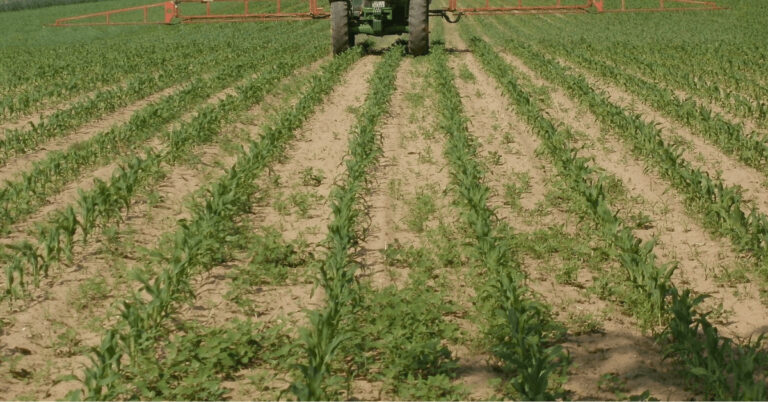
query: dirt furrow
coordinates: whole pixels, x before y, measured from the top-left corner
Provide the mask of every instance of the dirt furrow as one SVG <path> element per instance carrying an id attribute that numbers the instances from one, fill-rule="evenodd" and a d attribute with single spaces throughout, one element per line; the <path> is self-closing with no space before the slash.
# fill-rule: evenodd
<path id="1" fill-rule="evenodd" d="M 279 267 L 288 270 L 283 278 L 256 279 L 254 284 L 248 284 L 247 292 L 238 294 L 232 280 L 235 271 L 249 267 L 258 271 L 256 275 L 264 277 L 265 266 L 259 261 L 266 252 L 263 245 L 257 245 L 231 266 L 215 268 L 212 272 L 219 280 L 210 280 L 197 289 L 198 297 L 210 306 L 224 306 L 229 317 L 248 317 L 262 322 L 283 325 L 294 335 L 297 329 L 307 324 L 306 309 L 319 309 L 325 302 L 325 291 L 313 283 L 313 265 L 319 263 L 323 255 L 322 242 L 326 236 L 331 214 L 327 199 L 334 185 L 341 180 L 346 168 L 343 162 L 347 154 L 349 134 L 355 122 L 356 109 L 361 106 L 369 90 L 368 80 L 372 73 L 377 57 L 368 56 L 363 58 L 354 65 L 313 116 L 297 133 L 284 158 L 260 181 L 266 195 L 255 207 L 251 215 L 246 217 L 248 224 L 261 233 L 278 233 L 281 242 L 292 245 L 304 258 L 297 267 Z M 286 388 L 290 380 L 288 373 L 264 367 L 255 367 L 238 372 L 233 379 L 222 384 L 233 391 L 229 396 L 233 399 L 276 399 Z M 184 317 L 202 319 L 207 311 L 214 311 L 198 303 L 196 312 L 186 311 Z M 206 317 L 208 323 L 219 321 Z M 214 310 L 219 314 L 221 307 Z"/>
<path id="2" fill-rule="evenodd" d="M 488 204 L 495 209 L 498 217 L 505 221 L 515 220 L 515 230 L 523 230 L 531 227 L 532 222 L 523 221 L 519 218 L 531 216 L 529 212 L 544 200 L 548 188 L 547 178 L 553 174 L 552 167 L 536 156 L 536 151 L 540 144 L 539 140 L 527 125 L 521 121 L 505 100 L 504 94 L 493 79 L 485 74 L 477 60 L 470 54 L 456 54 L 452 61 L 454 73 L 460 78 L 455 82 L 464 101 L 466 115 L 469 119 L 469 131 L 479 139 L 480 154 L 488 166 L 488 183 L 492 191 Z M 446 33 L 447 40 L 465 46 L 463 42 L 450 28 Z M 545 216 L 546 222 L 537 222 L 537 226 L 544 224 L 553 224 L 563 216 Z M 517 199 L 514 205 L 509 204 L 512 197 Z M 461 78 L 466 72 L 470 73 L 466 79 Z"/>
<path id="3" fill-rule="evenodd" d="M 434 120 L 429 112 L 431 104 L 424 94 L 428 90 L 424 78 L 426 67 L 422 60 L 406 59 L 398 72 L 395 91 L 392 96 L 390 111 L 381 126 L 382 148 L 383 153 L 378 167 L 372 176 L 374 184 L 368 199 L 368 213 L 370 217 L 370 225 L 366 239 L 361 248 L 361 257 L 364 268 L 363 276 L 368 277 L 374 289 L 394 284 L 400 284 L 407 279 L 407 273 L 385 264 L 383 251 L 396 242 L 419 246 L 425 240 L 419 235 L 434 225 L 434 213 L 450 206 L 445 203 L 445 196 L 450 180 L 443 156 L 443 137 L 434 131 Z M 427 203 L 435 203 L 435 209 L 428 208 Z M 419 210 L 420 201 L 427 209 Z"/>

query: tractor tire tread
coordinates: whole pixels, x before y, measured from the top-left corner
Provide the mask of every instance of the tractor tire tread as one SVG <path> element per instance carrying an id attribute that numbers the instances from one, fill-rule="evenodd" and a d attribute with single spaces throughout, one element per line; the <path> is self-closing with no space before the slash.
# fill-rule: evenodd
<path id="1" fill-rule="evenodd" d="M 331 2 L 331 30 L 333 54 L 336 55 L 345 51 L 354 45 L 354 35 L 351 34 L 349 24 L 349 2 L 344 0 Z"/>
<path id="2" fill-rule="evenodd" d="M 408 49 L 410 53 L 416 56 L 426 55 L 429 50 L 429 16 L 428 14 L 429 0 L 410 0 L 409 7 L 409 34 Z"/>

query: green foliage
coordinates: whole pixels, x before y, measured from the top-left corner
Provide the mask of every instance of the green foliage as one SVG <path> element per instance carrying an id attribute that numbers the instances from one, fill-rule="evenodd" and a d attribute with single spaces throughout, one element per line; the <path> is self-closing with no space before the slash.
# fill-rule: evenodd
<path id="1" fill-rule="evenodd" d="M 322 170 L 313 168 L 311 167 L 307 167 L 300 172 L 301 177 L 302 185 L 306 186 L 317 187 L 321 185 L 325 177 Z"/>
<path id="2" fill-rule="evenodd" d="M 415 232 L 420 233 L 425 230 L 425 225 L 436 211 L 436 205 L 432 195 L 434 193 L 429 189 L 419 191 L 412 199 L 407 202 L 409 208 L 404 219 L 406 224 L 409 229 Z"/>
<path id="3" fill-rule="evenodd" d="M 460 400 L 468 400 L 468 394 L 464 389 L 453 383 L 451 378 L 446 375 L 441 374 L 423 378 L 407 378 L 399 385 L 397 395 L 400 400 L 428 400 L 432 401 L 445 400 L 453 401 Z"/>
<path id="4" fill-rule="evenodd" d="M 603 177 L 591 178 L 592 168 L 567 143 L 558 129 L 541 113 L 536 104 L 519 85 L 512 70 L 487 43 L 476 37 L 469 37 L 471 46 L 487 70 L 500 82 L 518 110 L 542 139 L 560 174 L 574 191 L 581 194 L 598 229 L 616 251 L 616 256 L 625 271 L 627 282 L 635 287 L 632 304 L 650 306 L 658 324 L 665 326 L 658 337 L 667 354 L 685 368 L 684 373 L 701 393 L 716 399 L 763 399 L 768 391 L 763 374 L 768 365 L 768 351 L 762 348 L 762 337 L 741 343 L 720 335 L 707 318 L 710 313 L 699 313 L 696 309 L 705 296 L 692 296 L 690 290 L 678 290 L 670 280 L 675 266 L 666 266 L 656 263 L 653 251 L 654 241 L 643 242 L 611 211 Z M 629 113 L 609 102 L 604 94 L 596 93 L 582 77 L 568 72 L 555 61 L 539 54 L 526 44 L 514 44 L 515 51 L 590 107 L 599 119 L 627 137 L 646 156 L 651 155 L 663 168 L 664 174 L 676 185 L 690 183 L 689 194 L 710 209 L 725 209 L 732 212 L 715 215 L 716 219 L 727 220 L 729 229 L 739 225 L 747 225 L 761 233 L 762 215 L 754 211 L 748 217 L 740 212 L 740 195 L 688 165 L 675 150 L 668 148 L 660 136 L 658 128 L 643 122 L 638 115 Z M 750 230 L 738 230 L 741 243 L 750 242 Z M 757 244 L 751 250 L 760 255 L 762 246 Z"/>
<path id="5" fill-rule="evenodd" d="M 354 342 L 348 342 L 353 350 L 346 353 L 358 367 L 358 371 L 366 371 L 372 368 L 365 365 L 374 360 L 378 362 L 379 375 L 392 387 L 399 388 L 401 382 L 409 379 L 424 379 L 438 375 L 451 375 L 456 366 L 450 352 L 445 345 L 445 341 L 457 338 L 458 329 L 455 324 L 447 322 L 443 317 L 452 313 L 455 307 L 441 299 L 439 293 L 428 286 L 422 278 L 415 280 L 402 290 L 392 286 L 374 292 L 366 288 L 354 317 L 354 326 L 358 328 Z"/>
<path id="6" fill-rule="evenodd" d="M 305 361 L 297 366 L 300 374 L 291 384 L 289 390 L 300 400 L 332 399 L 337 397 L 342 377 L 334 373 L 332 367 L 339 348 L 351 337 L 353 329 L 341 323 L 358 302 L 355 274 L 358 267 L 351 254 L 359 239 L 359 210 L 357 206 L 368 179 L 368 174 L 381 152 L 379 138 L 376 128 L 381 118 L 387 110 L 394 88 L 395 73 L 402 57 L 403 49 L 398 46 L 387 52 L 381 62 L 377 64 L 369 81 L 370 91 L 363 105 L 357 112 L 357 118 L 352 130 L 348 147 L 350 158 L 345 161 L 347 170 L 345 180 L 333 188 L 330 197 L 332 216 L 326 241 L 327 252 L 319 266 L 317 283 L 325 289 L 326 304 L 322 309 L 309 312 L 310 327 L 301 328 L 300 335 Z"/>
<path id="7" fill-rule="evenodd" d="M 247 300 L 248 293 L 255 287 L 262 285 L 278 285 L 296 281 L 299 274 L 299 268 L 309 263 L 313 256 L 305 242 L 298 240 L 287 242 L 283 239 L 281 233 L 273 228 L 265 228 L 262 234 L 255 235 L 249 240 L 248 245 L 250 257 L 248 264 L 238 266 L 229 274 L 231 287 L 227 294 L 229 299 L 242 306 L 246 306 L 250 304 Z"/>
<path id="8" fill-rule="evenodd" d="M 179 228 L 174 234 L 170 254 L 159 260 L 166 266 L 153 278 L 140 276 L 141 290 L 122 303 L 119 322 L 108 330 L 91 357 L 91 365 L 86 369 L 82 379 L 86 399 L 101 400 L 132 396 L 136 391 L 128 385 L 132 376 L 142 373 L 145 364 L 156 360 L 155 350 L 180 303 L 193 297 L 189 281 L 193 273 L 207 270 L 229 258 L 232 236 L 238 236 L 239 227 L 235 218 L 249 211 L 253 203 L 253 195 L 259 190 L 254 181 L 265 169 L 269 163 L 275 160 L 285 151 L 286 143 L 294 137 L 294 133 L 339 80 L 341 75 L 360 55 L 355 52 L 348 52 L 345 56 L 336 58 L 321 68 L 304 94 L 292 108 L 281 111 L 263 131 L 260 141 L 251 143 L 250 149 L 241 153 L 234 165 L 221 178 L 210 185 L 195 204 L 191 219 L 179 221 Z M 133 385 L 153 399 L 165 399 L 162 392 L 172 392 L 168 387 L 156 388 L 155 384 L 165 384 L 163 370 L 157 370 L 149 383 L 137 383 Z M 206 385 L 206 394 L 216 399 L 221 396 L 212 389 L 213 385 Z"/>
<path id="9" fill-rule="evenodd" d="M 68 301 L 71 306 L 78 310 L 83 310 L 88 309 L 98 302 L 107 298 L 110 293 L 110 288 L 104 277 L 98 276 L 87 279 L 77 286 L 77 290 L 68 296 Z"/>
<path id="10" fill-rule="evenodd" d="M 476 76 L 471 72 L 467 66 L 467 65 L 462 63 L 459 67 L 458 77 L 462 80 L 466 82 L 474 83 L 476 80 Z"/>
<path id="11" fill-rule="evenodd" d="M 552 320 L 547 307 L 533 298 L 530 291 L 524 284 L 524 276 L 517 263 L 510 256 L 510 244 L 497 233 L 504 226 L 495 223 L 493 211 L 487 205 L 489 190 L 483 179 L 485 173 L 478 159 L 476 141 L 469 135 L 460 97 L 454 83 L 454 76 L 448 71 L 445 50 L 436 47 L 431 54 L 431 75 L 438 98 L 439 128 L 448 136 L 444 154 L 450 165 L 464 222 L 471 228 L 475 254 L 474 259 L 477 275 L 487 276 L 487 281 L 477 284 L 478 304 L 488 314 L 483 330 L 491 346 L 494 355 L 515 393 L 513 397 L 525 399 L 552 399 L 561 392 L 561 385 L 556 383 L 556 377 L 560 376 L 568 365 L 568 358 L 561 346 L 553 343 L 559 336 L 559 328 Z"/>
<path id="12" fill-rule="evenodd" d="M 184 334 L 174 335 L 163 344 L 162 358 L 158 359 L 153 355 L 141 355 L 139 364 L 126 368 L 123 379 L 119 380 L 117 387 L 124 389 L 119 395 L 131 399 L 206 400 L 221 400 L 227 391 L 221 386 L 221 381 L 230 378 L 230 373 L 279 356 L 289 338 L 283 332 L 281 327 L 268 327 L 248 321 L 235 321 L 215 328 L 192 326 L 184 328 Z"/>
<path id="13" fill-rule="evenodd" d="M 667 143 L 657 125 L 645 121 L 638 113 L 625 110 L 611 101 L 608 96 L 593 89 L 584 76 L 574 72 L 549 56 L 543 55 L 532 46 L 518 41 L 504 41 L 504 47 L 514 52 L 538 71 L 546 71 L 547 78 L 561 86 L 593 113 L 600 123 L 628 143 L 634 153 L 646 160 L 648 168 L 656 171 L 684 195 L 687 203 L 699 213 L 704 224 L 719 234 L 730 238 L 736 247 L 761 259 L 768 257 L 768 244 L 764 238 L 768 228 L 768 216 L 746 203 L 738 186 L 728 186 L 722 180 L 696 168 L 683 158 L 680 147 Z M 762 140 L 744 134 L 739 126 L 710 123 L 708 117 L 699 119 L 696 126 L 697 131 L 708 132 L 725 149 L 744 154 L 743 160 L 752 162 L 761 170 L 764 163 L 761 148 L 768 156 L 768 149 Z M 644 94 L 643 99 L 652 99 L 660 109 L 679 115 L 680 119 L 693 124 L 697 121 L 694 103 L 678 104 L 670 91 L 663 91 L 650 84 L 633 79 L 630 87 L 650 91 L 656 89 L 660 93 Z M 598 61 L 590 70 L 598 71 L 621 80 L 629 80 L 623 72 Z M 530 124 L 541 127 L 548 124 L 540 120 L 535 113 L 526 112 Z M 491 26 L 490 31 L 498 38 L 513 37 Z M 517 85 L 513 75 L 503 79 L 511 85 Z M 554 134 L 558 130 L 545 128 Z M 524 107 L 530 108 L 533 102 Z M 530 101 L 530 95 L 524 96 Z"/>
<path id="14" fill-rule="evenodd" d="M 271 48 L 259 56 L 276 64 L 276 68 L 267 70 L 237 87 L 234 94 L 230 94 L 217 103 L 200 107 L 195 117 L 164 135 L 169 148 L 163 153 L 147 152 L 144 158 L 134 157 L 116 170 L 108 183 L 96 178 L 93 190 L 79 192 L 76 209 L 68 208 L 56 215 L 39 232 L 36 245 L 24 249 L 27 256 L 34 251 L 40 255 L 40 262 L 34 262 L 28 258 L 6 268 L 9 278 L 7 295 L 12 297 L 23 291 L 24 279 L 18 277 L 18 271 L 27 266 L 33 271 L 35 287 L 39 283 L 37 272 L 41 269 L 46 276 L 50 265 L 59 263 L 62 250 L 71 263 L 72 240 L 77 232 L 81 233 L 84 245 L 97 227 L 105 228 L 111 223 L 120 223 L 122 211 L 128 212 L 133 197 L 140 191 L 148 188 L 163 178 L 161 165 L 175 163 L 184 157 L 193 146 L 212 141 L 231 116 L 262 100 L 279 81 L 308 60 L 312 60 L 322 55 L 319 50 L 292 55 L 288 49 Z M 76 144 L 64 153 L 57 153 L 33 167 L 33 173 L 24 177 L 25 187 L 9 192 L 16 185 L 9 181 L 5 193 L 0 189 L 0 195 L 9 196 L 5 200 L 19 202 L 18 196 L 35 196 L 37 200 L 16 207 L 20 214 L 15 216 L 11 209 L 4 209 L 10 214 L 8 224 L 33 211 L 38 202 L 44 201 L 48 187 L 53 192 L 88 166 L 108 158 L 111 152 L 121 149 L 120 143 L 130 146 L 139 144 L 141 139 L 148 139 L 165 120 L 154 122 L 154 118 L 169 119 L 177 116 L 183 103 L 190 106 L 236 79 L 242 72 L 242 65 L 236 65 L 208 79 L 196 81 L 187 87 L 137 112 L 126 125 L 115 127 L 83 143 Z M 301 214 L 306 214 L 309 204 L 307 198 L 298 197 L 295 202 Z M 41 185 L 45 190 L 39 193 L 28 189 Z M 43 248 L 45 254 L 31 249 Z M 17 284 L 23 288 L 11 290 Z M 69 172 L 64 166 L 72 166 Z M 12 256 L 5 259 L 13 261 Z M 29 190 L 19 194 L 25 188 Z"/>
<path id="15" fill-rule="evenodd" d="M 520 197 L 524 194 L 530 192 L 531 188 L 529 175 L 525 173 L 514 174 L 516 182 L 506 183 L 504 185 L 504 200 L 505 204 L 517 209 L 521 208 L 520 201 Z"/>
<path id="16" fill-rule="evenodd" d="M 102 1 L 100 0 L 6 0 L 0 4 L 0 12 L 16 11 L 63 5 L 84 3 Z"/>

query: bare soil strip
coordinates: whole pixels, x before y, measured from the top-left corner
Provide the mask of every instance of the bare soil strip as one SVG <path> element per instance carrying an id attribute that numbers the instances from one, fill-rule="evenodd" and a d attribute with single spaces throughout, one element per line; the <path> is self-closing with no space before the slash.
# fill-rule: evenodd
<path id="1" fill-rule="evenodd" d="M 553 173 L 553 168 L 535 155 L 540 142 L 527 125 L 519 119 L 508 105 L 503 94 L 493 79 L 487 75 L 474 57 L 468 53 L 455 55 L 452 59 L 454 72 L 459 78 L 456 83 L 464 101 L 466 116 L 470 119 L 469 126 L 470 132 L 479 139 L 480 154 L 488 165 L 487 175 L 492 192 L 488 205 L 496 209 L 497 216 L 503 220 L 516 219 L 516 231 L 528 228 L 528 222 L 519 227 L 520 219 L 530 215 L 526 212 L 534 209 L 545 197 L 548 185 L 547 180 Z M 526 188 L 519 197 L 521 210 L 516 211 L 508 205 L 505 199 L 505 187 L 509 184 L 517 184 Z M 455 29 L 448 28 L 445 33 L 448 43 L 455 43 L 460 48 L 465 48 L 465 43 L 459 38 Z M 564 223 L 558 219 L 565 217 L 549 215 L 547 224 Z M 467 80 L 461 78 L 464 68 L 474 77 Z M 538 227 L 544 222 L 537 222 Z"/>
<path id="2" fill-rule="evenodd" d="M 330 218 L 330 206 L 327 202 L 331 189 L 345 171 L 344 161 L 348 147 L 348 135 L 355 121 L 355 109 L 361 106 L 369 89 L 369 82 L 377 57 L 366 56 L 355 64 L 314 115 L 298 133 L 285 157 L 261 182 L 267 196 L 253 209 L 253 213 L 246 218 L 253 227 L 277 229 L 287 242 L 299 239 L 307 242 L 309 250 L 316 258 L 320 258 L 323 251 L 321 242 L 325 239 Z M 323 289 L 314 285 L 310 277 L 293 272 L 288 283 L 258 286 L 244 296 L 254 307 L 249 318 L 260 321 L 285 324 L 288 330 L 295 330 L 308 323 L 304 310 L 320 308 L 325 302 Z M 288 374 L 258 367 L 241 371 L 223 385 L 232 390 L 230 397 L 235 400 L 252 399 L 275 399 L 291 383 Z M 228 316 L 244 317 L 248 314 L 223 297 L 230 287 L 229 281 L 209 281 L 197 290 L 197 312 L 186 311 L 184 317 L 194 319 L 208 311 L 220 314 L 224 305 Z M 222 278 L 234 267 L 217 267 L 211 273 Z M 200 303 L 218 306 L 214 311 Z M 234 264 L 249 264 L 245 258 Z M 252 376 L 261 376 L 258 382 L 251 381 Z"/>
<path id="3" fill-rule="evenodd" d="M 297 139 L 287 153 L 286 162 L 275 166 L 269 180 L 273 183 L 278 182 L 279 186 L 273 186 L 269 191 L 273 195 L 272 204 L 257 207 L 254 212 L 261 225 L 277 227 L 287 241 L 301 237 L 312 244 L 317 244 L 325 238 L 330 211 L 326 201 L 333 185 L 345 171 L 344 159 L 347 151 L 348 134 L 355 121 L 355 108 L 362 105 L 368 90 L 368 78 L 373 70 L 376 57 L 365 57 L 352 68 L 344 84 L 335 89 L 316 115 L 297 133 Z M 307 198 L 308 206 L 303 205 L 303 198 Z M 317 182 L 313 183 L 312 175 L 316 175 Z"/>
<path id="4" fill-rule="evenodd" d="M 372 188 L 366 198 L 369 221 L 365 240 L 361 245 L 358 256 L 364 268 L 357 275 L 377 290 L 390 286 L 401 289 L 408 285 L 410 267 L 392 266 L 385 261 L 384 251 L 396 245 L 404 247 L 424 247 L 429 245 L 428 232 L 441 224 L 452 224 L 458 215 L 450 203 L 449 191 L 450 179 L 447 166 L 443 156 L 444 137 L 434 129 L 434 111 L 431 99 L 432 91 L 428 88 L 426 59 L 406 58 L 397 74 L 395 91 L 392 96 L 389 113 L 380 126 L 383 153 L 377 168 L 372 174 Z M 381 383 L 372 379 L 360 379 L 353 382 L 353 396 L 363 399 L 389 399 L 397 396 L 387 394 Z M 444 274 L 455 275 L 455 269 L 446 269 Z"/>
<path id="5" fill-rule="evenodd" d="M 375 183 L 368 198 L 368 212 L 370 216 L 370 226 L 366 241 L 362 244 L 360 256 L 363 262 L 364 276 L 368 277 L 374 288 L 400 284 L 407 279 L 407 273 L 386 265 L 382 252 L 397 241 L 403 244 L 421 245 L 424 239 L 419 235 L 435 224 L 434 217 L 413 215 L 417 211 L 412 207 L 419 195 L 427 194 L 434 199 L 437 212 L 450 207 L 445 196 L 450 180 L 443 156 L 443 139 L 440 133 L 434 133 L 434 119 L 430 112 L 431 106 L 424 93 L 428 90 L 424 77 L 426 67 L 422 60 L 405 59 L 397 77 L 389 114 L 381 125 L 382 147 L 383 154 L 377 170 L 372 175 Z M 419 219 L 424 218 L 424 222 L 409 222 L 412 218 Z"/>
<path id="6" fill-rule="evenodd" d="M 524 149 L 534 149 L 538 144 L 527 129 L 523 130 L 507 109 L 502 98 L 494 98 L 496 90 L 489 78 L 481 73 L 476 61 L 470 54 L 455 54 L 448 62 L 457 78 L 455 82 L 462 99 L 466 116 L 470 119 L 469 132 L 478 139 L 478 155 L 490 163 L 486 171 L 492 193 L 488 201 L 490 207 L 495 208 L 499 219 L 512 223 L 518 231 L 515 213 L 504 205 L 503 186 L 516 173 L 528 174 L 531 179 L 531 191 L 525 194 L 524 208 L 534 208 L 546 191 L 543 179 L 543 170 L 537 169 L 538 163 L 525 164 L 523 160 L 532 161 L 534 153 L 526 154 Z M 469 344 L 457 345 L 454 354 L 459 360 L 459 377 L 455 380 L 469 389 L 471 400 L 489 400 L 497 396 L 492 381 L 500 379 L 500 374 L 494 371 L 490 364 L 492 357 L 488 352 L 470 344 L 479 340 L 478 329 L 469 319 L 457 319 L 467 335 Z M 472 274 L 468 268 L 464 268 L 459 272 L 447 272 L 455 286 L 451 291 L 453 298 L 471 314 L 474 309 L 472 303 L 475 293 L 467 276 Z M 461 49 L 466 47 L 453 29 L 446 27 L 446 45 Z M 474 83 L 461 79 L 463 67 L 474 75 Z M 509 140 L 509 144 L 502 144 L 504 135 Z"/>

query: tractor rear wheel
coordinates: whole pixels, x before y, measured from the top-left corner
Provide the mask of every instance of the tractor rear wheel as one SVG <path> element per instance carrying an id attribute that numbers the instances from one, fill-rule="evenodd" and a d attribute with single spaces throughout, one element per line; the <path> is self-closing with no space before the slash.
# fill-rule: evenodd
<path id="1" fill-rule="evenodd" d="M 331 24 L 332 42 L 333 54 L 335 55 L 339 54 L 353 46 L 354 46 L 354 37 L 349 28 L 349 2 L 344 0 L 331 2 Z"/>
<path id="2" fill-rule="evenodd" d="M 429 47 L 429 37 L 428 14 L 429 0 L 410 0 L 409 9 L 409 37 L 408 48 L 410 53 L 416 56 L 424 55 L 428 53 Z"/>

